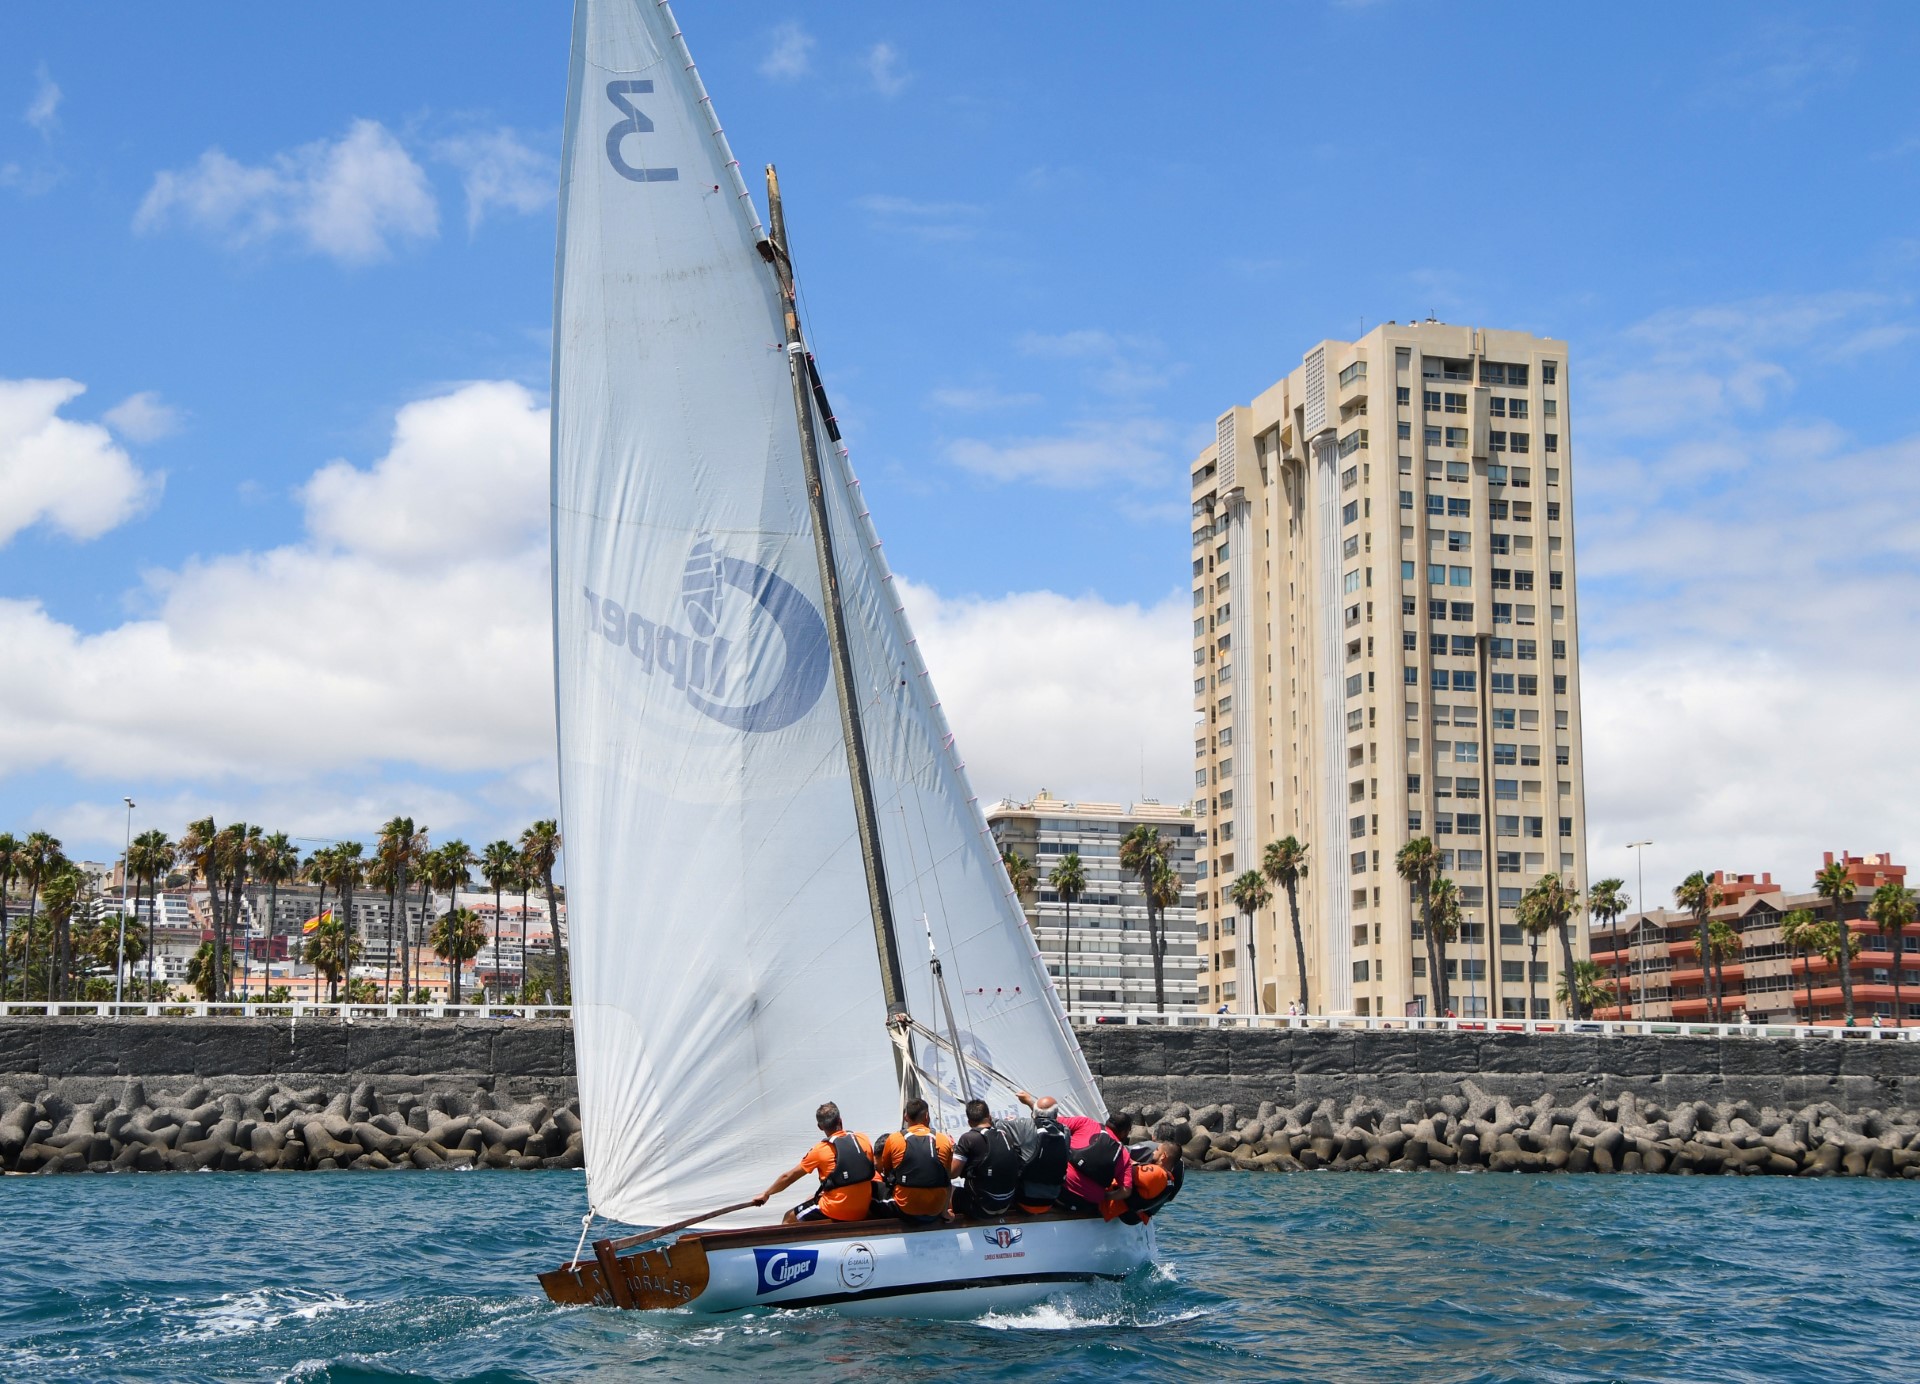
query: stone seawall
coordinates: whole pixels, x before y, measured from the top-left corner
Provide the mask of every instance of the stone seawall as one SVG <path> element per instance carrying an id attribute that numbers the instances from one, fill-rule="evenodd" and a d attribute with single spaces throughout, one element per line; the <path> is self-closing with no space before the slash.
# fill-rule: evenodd
<path id="1" fill-rule="evenodd" d="M 1496 1170 L 1729 1171 L 1920 1176 L 1920 1044 L 1884 1041 L 1325 1031 L 1103 1026 L 1081 1031 L 1082 1043 L 1109 1105 L 1181 1144 L 1191 1164 L 1210 1169 L 1485 1167 Z M 0 1018 L 0 1168 L 5 1171 L 579 1166 L 580 1142 L 571 1030 L 564 1021 L 125 1018 Z"/>

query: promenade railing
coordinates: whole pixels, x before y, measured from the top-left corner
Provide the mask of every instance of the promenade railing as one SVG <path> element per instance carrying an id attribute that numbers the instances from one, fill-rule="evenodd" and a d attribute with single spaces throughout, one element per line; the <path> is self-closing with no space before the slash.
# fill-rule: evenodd
<path id="1" fill-rule="evenodd" d="M 1679 1020 L 1597 1020 L 1464 1017 L 1441 1018 L 1402 1016 L 1299 1015 L 1074 1011 L 1069 1018 L 1075 1027 L 1120 1026 L 1164 1026 L 1184 1028 L 1334 1030 L 1365 1032 L 1417 1032 L 1645 1037 L 1707 1036 L 1714 1037 L 1864 1041 L 1880 1040 L 1920 1042 L 1920 1026 L 1874 1028 L 1870 1023 L 1854 1027 L 1776 1023 L 1716 1023 Z"/>
<path id="2" fill-rule="evenodd" d="M 501 1020 L 570 1019 L 571 1006 L 506 1004 L 416 1004 L 376 1002 L 335 1003 L 248 1001 L 227 1002 L 183 1001 L 100 1002 L 96 1001 L 0 1001 L 0 1018 L 16 1016 L 126 1018 L 188 1017 L 213 1018 L 235 1017 L 328 1018 L 347 1020 L 362 1018 L 472 1018 Z"/>

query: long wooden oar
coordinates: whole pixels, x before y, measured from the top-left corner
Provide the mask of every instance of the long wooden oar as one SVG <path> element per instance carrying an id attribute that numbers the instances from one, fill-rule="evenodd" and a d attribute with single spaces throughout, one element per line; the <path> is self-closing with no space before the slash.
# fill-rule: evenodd
<path id="1" fill-rule="evenodd" d="M 612 1241 L 611 1246 L 618 1251 L 661 1239 L 711 1219 L 757 1205 L 752 1199 L 705 1212 L 681 1221 L 644 1233 Z"/>

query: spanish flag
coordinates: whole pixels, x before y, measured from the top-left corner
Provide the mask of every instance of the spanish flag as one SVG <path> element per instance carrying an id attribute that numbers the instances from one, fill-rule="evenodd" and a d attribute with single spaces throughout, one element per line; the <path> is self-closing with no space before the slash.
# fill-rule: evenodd
<path id="1" fill-rule="evenodd" d="M 313 932 L 324 922 L 329 921 L 333 915 L 333 909 L 329 908 L 317 915 L 304 921 L 302 928 L 303 935 Z"/>

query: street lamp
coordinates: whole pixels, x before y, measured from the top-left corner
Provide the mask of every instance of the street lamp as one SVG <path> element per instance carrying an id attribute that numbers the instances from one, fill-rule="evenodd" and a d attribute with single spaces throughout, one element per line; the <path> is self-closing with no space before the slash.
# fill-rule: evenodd
<path id="1" fill-rule="evenodd" d="M 1642 925 L 1638 930 L 1642 938 L 1638 970 L 1638 983 L 1640 1020 L 1644 1023 L 1646 1019 L 1644 929 L 1647 906 L 1644 896 L 1644 847 L 1654 844 L 1650 839 L 1629 843 L 1627 848 L 1635 851 L 1637 866 L 1637 899 L 1641 907 Z"/>
<path id="2" fill-rule="evenodd" d="M 126 853 L 123 859 L 123 904 L 120 916 L 116 957 L 115 1000 L 116 1008 L 123 1002 L 124 986 L 126 920 L 128 907 L 128 890 L 131 872 L 131 817 L 136 803 L 129 797 L 123 797 L 127 808 L 126 831 Z"/>

